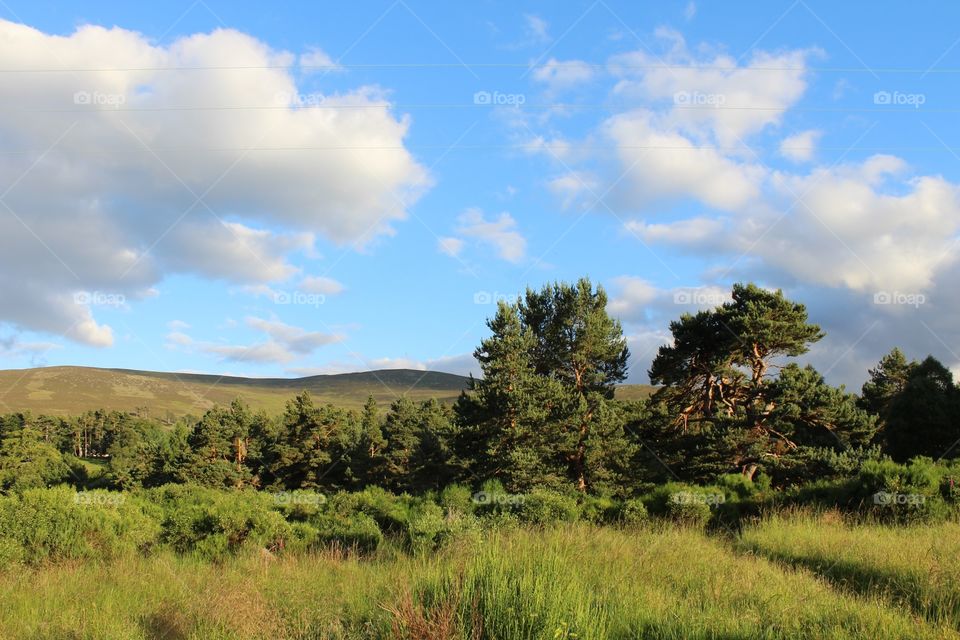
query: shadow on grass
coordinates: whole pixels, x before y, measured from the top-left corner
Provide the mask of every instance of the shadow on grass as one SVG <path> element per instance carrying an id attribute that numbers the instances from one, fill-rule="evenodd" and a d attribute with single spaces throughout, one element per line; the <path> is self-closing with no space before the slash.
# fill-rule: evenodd
<path id="1" fill-rule="evenodd" d="M 955 578 L 951 589 L 933 591 L 922 575 L 883 570 L 853 561 L 828 559 L 774 551 L 750 544 L 742 544 L 739 550 L 796 568 L 805 569 L 826 580 L 838 589 L 861 596 L 880 596 L 895 605 L 908 608 L 931 623 L 949 626 L 960 631 L 960 575 Z"/>

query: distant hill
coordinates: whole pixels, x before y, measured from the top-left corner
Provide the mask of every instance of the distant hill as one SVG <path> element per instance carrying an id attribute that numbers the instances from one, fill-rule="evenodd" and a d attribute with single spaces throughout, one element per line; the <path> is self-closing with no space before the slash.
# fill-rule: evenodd
<path id="1" fill-rule="evenodd" d="M 254 408 L 280 413 L 288 399 L 302 390 L 308 390 L 319 403 L 329 403 L 348 408 L 359 408 L 371 394 L 384 406 L 403 395 L 415 399 L 435 398 L 452 403 L 469 382 L 467 377 L 442 372 L 401 369 L 312 376 L 300 378 L 256 378 L 68 366 L 57 366 L 19 370 L 0 370 L 0 413 L 29 410 L 36 414 L 68 415 L 99 408 L 126 411 L 146 409 L 150 416 L 161 418 L 190 414 L 198 415 L 215 404 L 226 404 L 240 396 Z M 646 385 L 624 385 L 618 389 L 618 397 L 634 399 L 648 395 L 653 388 Z"/>

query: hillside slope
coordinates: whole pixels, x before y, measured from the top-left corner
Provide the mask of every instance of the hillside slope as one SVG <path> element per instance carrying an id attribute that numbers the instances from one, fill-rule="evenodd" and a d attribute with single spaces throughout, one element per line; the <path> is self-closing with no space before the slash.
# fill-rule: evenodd
<path id="1" fill-rule="evenodd" d="M 0 371 L 0 413 L 29 410 L 36 414 L 68 415 L 99 408 L 126 411 L 146 409 L 149 415 L 160 418 L 189 414 L 198 415 L 215 404 L 226 404 L 240 396 L 254 408 L 280 413 L 288 399 L 302 390 L 309 390 L 317 402 L 358 409 L 372 394 L 383 406 L 404 395 L 413 399 L 435 398 L 452 403 L 468 383 L 468 378 L 448 373 L 402 369 L 313 376 L 300 378 L 249 378 L 209 375 L 65 366 L 42 368 Z M 643 385 L 627 385 L 618 390 L 618 395 L 631 399 L 648 395 L 650 388 Z"/>

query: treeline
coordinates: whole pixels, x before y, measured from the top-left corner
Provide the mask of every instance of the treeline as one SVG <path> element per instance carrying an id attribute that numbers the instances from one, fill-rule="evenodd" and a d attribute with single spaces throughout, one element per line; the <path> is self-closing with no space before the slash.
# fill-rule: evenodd
<path id="1" fill-rule="evenodd" d="M 630 355 L 621 325 L 608 314 L 606 293 L 585 280 L 530 290 L 516 304 L 501 303 L 488 324 L 491 334 L 474 352 L 483 373 L 453 406 L 400 398 L 385 408 L 370 399 L 361 411 L 315 404 L 306 391 L 291 399 L 280 417 L 252 411 L 240 400 L 168 426 L 138 415 L 102 410 L 65 418 L 17 413 L 0 416 L 0 491 L 7 493 L 60 484 L 89 488 L 129 489 L 179 483 L 226 489 L 353 491 L 376 485 L 396 493 L 424 494 L 456 483 L 475 488 L 495 479 L 509 493 L 528 493 L 534 489 L 626 499 L 671 481 L 707 485 L 738 473 L 745 481 L 782 489 L 830 478 L 852 478 L 868 463 L 905 462 L 921 455 L 936 460 L 960 456 L 960 393 L 949 370 L 932 357 L 912 363 L 896 348 L 877 365 L 859 395 L 828 385 L 816 369 L 791 362 L 824 336 L 819 327 L 809 322 L 804 306 L 755 285 L 734 285 L 731 301 L 716 308 L 682 316 L 670 325 L 673 342 L 660 348 L 649 373 L 659 390 L 649 399 L 627 403 L 614 399 L 615 386 L 626 378 Z"/>

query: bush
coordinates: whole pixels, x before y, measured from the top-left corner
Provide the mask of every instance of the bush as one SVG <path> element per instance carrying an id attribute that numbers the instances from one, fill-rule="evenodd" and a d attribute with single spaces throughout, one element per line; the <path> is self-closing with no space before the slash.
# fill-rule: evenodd
<path id="1" fill-rule="evenodd" d="M 576 501 L 573 497 L 547 490 L 535 490 L 523 496 L 523 499 L 518 501 L 515 510 L 519 519 L 523 522 L 542 526 L 565 522 L 573 522 L 577 520 L 580 512 Z"/>
<path id="2" fill-rule="evenodd" d="M 333 545 L 363 553 L 370 553 L 378 549 L 383 541 L 383 535 L 376 521 L 370 516 L 363 513 L 358 513 L 347 516 L 332 514 L 319 517 L 314 523 L 317 533 L 317 543 L 327 545 Z"/>
<path id="3" fill-rule="evenodd" d="M 641 499 L 633 498 L 624 501 L 620 507 L 619 516 L 619 522 L 628 526 L 634 526 L 648 522 L 649 516 L 646 507 Z"/>
<path id="4" fill-rule="evenodd" d="M 22 561 L 32 564 L 71 559 L 109 559 L 133 552 L 148 550 L 159 538 L 160 524 L 146 512 L 140 502 L 125 494 L 100 491 L 78 493 L 67 486 L 49 489 L 31 489 L 24 491 L 22 495 L 0 498 L 0 562 Z"/>
<path id="5" fill-rule="evenodd" d="M 280 550 L 292 536 L 291 526 L 274 508 L 274 501 L 272 495 L 250 491 L 223 491 L 191 485 L 166 485 L 144 493 L 157 503 L 163 514 L 161 540 L 183 554 L 194 552 L 205 558 L 217 560 L 236 552 L 244 545 Z"/>
<path id="6" fill-rule="evenodd" d="M 464 514 L 473 514 L 475 506 L 473 493 L 469 487 L 458 484 L 454 484 L 446 487 L 440 494 L 440 504 L 449 511 L 454 510 Z"/>
<path id="7" fill-rule="evenodd" d="M 343 492 L 336 494 L 330 501 L 328 511 L 346 519 L 355 514 L 364 514 L 372 518 L 376 523 L 380 531 L 389 534 L 404 534 L 407 529 L 411 499 L 407 496 L 397 496 L 379 487 L 368 487 L 361 491 L 353 493 Z"/>
<path id="8" fill-rule="evenodd" d="M 622 506 L 611 498 L 604 496 L 585 496 L 582 500 L 580 506 L 580 517 L 584 520 L 591 523 L 600 524 L 613 522 L 617 520 Z"/>

